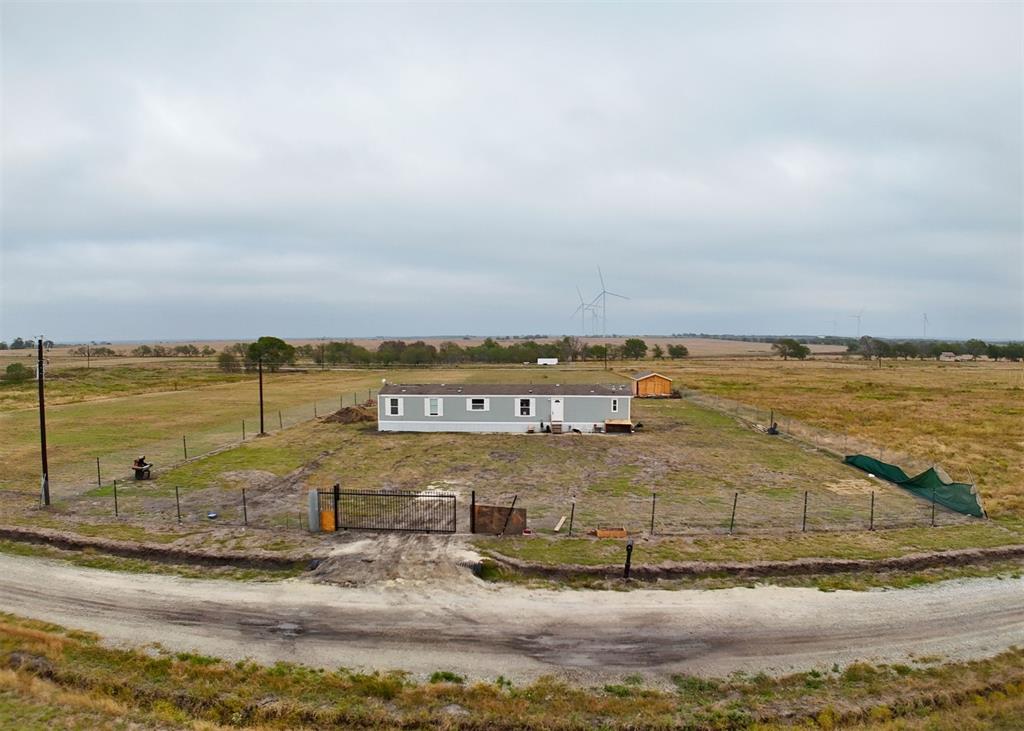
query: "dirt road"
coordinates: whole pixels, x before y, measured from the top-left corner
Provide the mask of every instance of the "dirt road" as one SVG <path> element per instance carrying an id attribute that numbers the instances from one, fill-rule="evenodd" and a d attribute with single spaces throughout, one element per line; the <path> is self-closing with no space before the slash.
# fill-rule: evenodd
<path id="1" fill-rule="evenodd" d="M 456 582 L 450 590 L 436 584 L 389 582 L 351 589 L 298 580 L 273 584 L 189 580 L 159 575 L 134 575 L 84 569 L 53 561 L 0 555 L 0 610 L 97 632 L 115 644 L 143 645 L 155 641 L 172 650 L 192 650 L 237 660 L 247 656 L 262 662 L 284 660 L 325 667 L 401 669 L 424 675 L 443 668 L 478 678 L 506 677 L 522 680 L 551 673 L 584 683 L 639 672 L 654 680 L 678 672 L 723 675 L 735 670 L 781 672 L 865 661 L 905 662 L 916 657 L 972 658 L 990 655 L 1024 640 L 1024 579 L 957 581 L 912 590 L 825 593 L 810 589 L 768 587 L 711 591 L 554 592 L 487 585 L 472 579 Z"/>

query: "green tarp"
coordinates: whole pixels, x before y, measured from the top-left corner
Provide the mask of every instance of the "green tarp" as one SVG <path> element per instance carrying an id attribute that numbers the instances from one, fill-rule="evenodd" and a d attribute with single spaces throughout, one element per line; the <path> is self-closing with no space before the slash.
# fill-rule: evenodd
<path id="1" fill-rule="evenodd" d="M 945 483 L 932 467 L 911 479 L 900 467 L 863 455 L 845 456 L 844 461 L 849 464 L 896 484 L 913 493 L 958 512 L 978 517 L 984 517 L 984 513 L 974 487 L 964 483 Z"/>

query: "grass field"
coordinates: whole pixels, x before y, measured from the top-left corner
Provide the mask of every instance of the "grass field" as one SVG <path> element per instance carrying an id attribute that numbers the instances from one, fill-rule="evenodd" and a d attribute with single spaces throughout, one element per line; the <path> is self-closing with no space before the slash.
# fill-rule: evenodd
<path id="1" fill-rule="evenodd" d="M 984 362 L 940 363 L 933 361 L 886 361 L 881 368 L 861 360 L 826 359 L 801 362 L 757 359 L 710 361 L 695 360 L 659 363 L 657 369 L 674 378 L 678 384 L 776 412 L 776 419 L 795 419 L 839 435 L 859 437 L 895 453 L 905 453 L 927 463 L 940 464 L 957 480 L 978 483 L 990 515 L 1024 515 L 1024 369 L 1021 364 Z"/>
<path id="2" fill-rule="evenodd" d="M 937 665 L 925 658 L 910 665 L 875 666 L 864 663 L 773 678 L 764 675 L 709 678 L 679 675 L 653 686 L 643 675 L 633 674 L 602 686 L 580 688 L 547 677 L 520 687 L 500 676 L 473 684 L 442 667 L 428 678 L 413 678 L 401 673 L 365 674 L 342 669 L 317 669 L 283 663 L 268 667 L 249 662 L 230 663 L 214 657 L 149 648 L 147 652 L 106 647 L 96 636 L 6 615 L 0 618 L 0 729 L 221 728 L 227 726 L 294 729 L 334 727 L 355 728 L 631 729 L 642 728 L 774 729 L 787 727 L 928 730 L 1014 729 L 1024 709 L 1024 651 L 1013 650 L 986 661 Z"/>
<path id="3" fill-rule="evenodd" d="M 649 532 L 652 494 L 657 493 L 655 533 L 681 535 L 726 532 L 737 492 L 737 531 L 800 531 L 804 491 L 808 492 L 808 531 L 866 528 L 872 491 L 876 492 L 875 527 L 924 528 L 930 523 L 930 506 L 890 486 L 873 481 L 802 444 L 760 434 L 733 417 L 683 400 L 635 402 L 635 416 L 646 428 L 633 436 L 379 434 L 369 425 L 336 425 L 312 421 L 315 398 L 320 414 L 364 398 L 384 377 L 396 382 L 604 382 L 625 377 L 593 365 L 552 369 L 522 366 L 395 370 L 336 370 L 270 374 L 266 376 L 267 425 L 275 434 L 256 439 L 256 385 L 252 377 L 189 370 L 176 363 L 163 367 L 94 368 L 50 390 L 58 395 L 48 411 L 51 473 L 57 508 L 46 521 L 55 526 L 71 516 L 84 525 L 105 526 L 111 512 L 110 477 L 127 475 L 130 460 L 141 451 L 157 463 L 156 482 L 121 487 L 122 522 L 108 530 L 124 536 L 124 515 L 144 521 L 150 512 L 164 522 L 174 511 L 173 488 L 180 485 L 190 517 L 214 509 L 232 521 L 241 521 L 239 488 L 247 486 L 254 514 L 271 526 L 295 524 L 305 488 L 340 483 L 350 487 L 419 489 L 441 486 L 503 505 L 517 494 L 535 529 L 548 533 L 576 500 L 575 530 L 624 526 L 632 532 Z M 722 358 L 659 363 L 656 367 L 685 387 L 696 387 L 840 433 L 847 431 L 873 441 L 943 455 L 936 460 L 960 478 L 958 455 L 964 454 L 985 495 L 990 513 L 1007 519 L 1020 514 L 1021 389 L 1015 383 L 1020 367 L 997 364 L 902 363 L 877 369 L 856 361 L 789 362 Z M 38 477 L 37 415 L 12 400 L 0 412 L 1 493 L 7 491 L 6 505 L 34 503 Z M 243 417 L 250 429 L 246 443 L 183 464 L 182 435 L 187 437 L 190 456 L 239 443 Z M 1004 521 L 987 529 L 979 544 L 1012 542 L 1005 532 L 1016 528 Z M 939 525 L 963 522 L 962 518 L 939 508 Z M 101 457 L 104 486 L 95 485 L 95 457 Z M 844 555 L 853 555 L 872 542 L 864 537 Z M 682 555 L 694 549 L 683 539 L 678 550 Z M 974 527 L 949 541 L 959 545 Z M 786 555 L 804 555 L 793 542 Z M 287 428 L 278 431 L 277 411 Z"/>
<path id="4" fill-rule="evenodd" d="M 263 522 L 285 522 L 303 507 L 305 490 L 341 483 L 348 489 L 451 490 L 459 495 L 464 530 L 470 493 L 475 490 L 478 502 L 508 506 L 514 497 L 528 512 L 531 528 L 550 535 L 561 518 L 571 515 L 576 534 L 601 527 L 624 527 L 632 534 L 650 533 L 653 506 L 657 535 L 726 533 L 733 522 L 736 532 L 801 530 L 806 492 L 808 531 L 860 530 L 869 527 L 873 492 L 875 528 L 931 525 L 931 505 L 895 487 L 874 480 L 810 448 L 752 430 L 736 419 L 680 400 L 637 401 L 633 417 L 646 425 L 635 435 L 406 434 L 377 432 L 375 423 L 343 425 L 317 419 L 159 473 L 153 482 L 123 485 L 118 495 L 121 515 L 165 522 L 174 515 L 176 486 L 188 513 L 216 511 L 223 520 L 241 521 L 240 488 L 246 487 L 251 512 Z M 112 489 L 106 485 L 60 501 L 58 510 L 91 520 L 111 517 Z M 939 507 L 935 515 L 939 525 L 978 523 Z"/>

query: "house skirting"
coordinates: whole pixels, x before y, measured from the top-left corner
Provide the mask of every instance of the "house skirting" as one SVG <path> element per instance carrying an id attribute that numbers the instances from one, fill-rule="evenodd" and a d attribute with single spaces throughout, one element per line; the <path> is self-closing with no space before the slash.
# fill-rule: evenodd
<path id="1" fill-rule="evenodd" d="M 411 432 L 467 432 L 490 433 L 525 433 L 531 428 L 536 432 L 540 432 L 540 421 L 524 420 L 520 422 L 447 421 L 431 420 L 378 420 L 378 431 Z M 594 432 L 594 423 L 585 423 L 563 422 L 563 432 L 571 432 L 574 428 L 585 433 Z"/>

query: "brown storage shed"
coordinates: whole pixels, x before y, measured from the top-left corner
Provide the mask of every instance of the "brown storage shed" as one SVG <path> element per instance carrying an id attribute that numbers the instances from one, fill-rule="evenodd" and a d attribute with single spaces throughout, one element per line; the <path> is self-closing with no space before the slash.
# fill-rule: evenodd
<path id="1" fill-rule="evenodd" d="M 672 386 L 672 379 L 652 371 L 643 371 L 632 375 L 634 396 L 642 398 L 647 397 L 667 397 L 671 396 Z"/>

